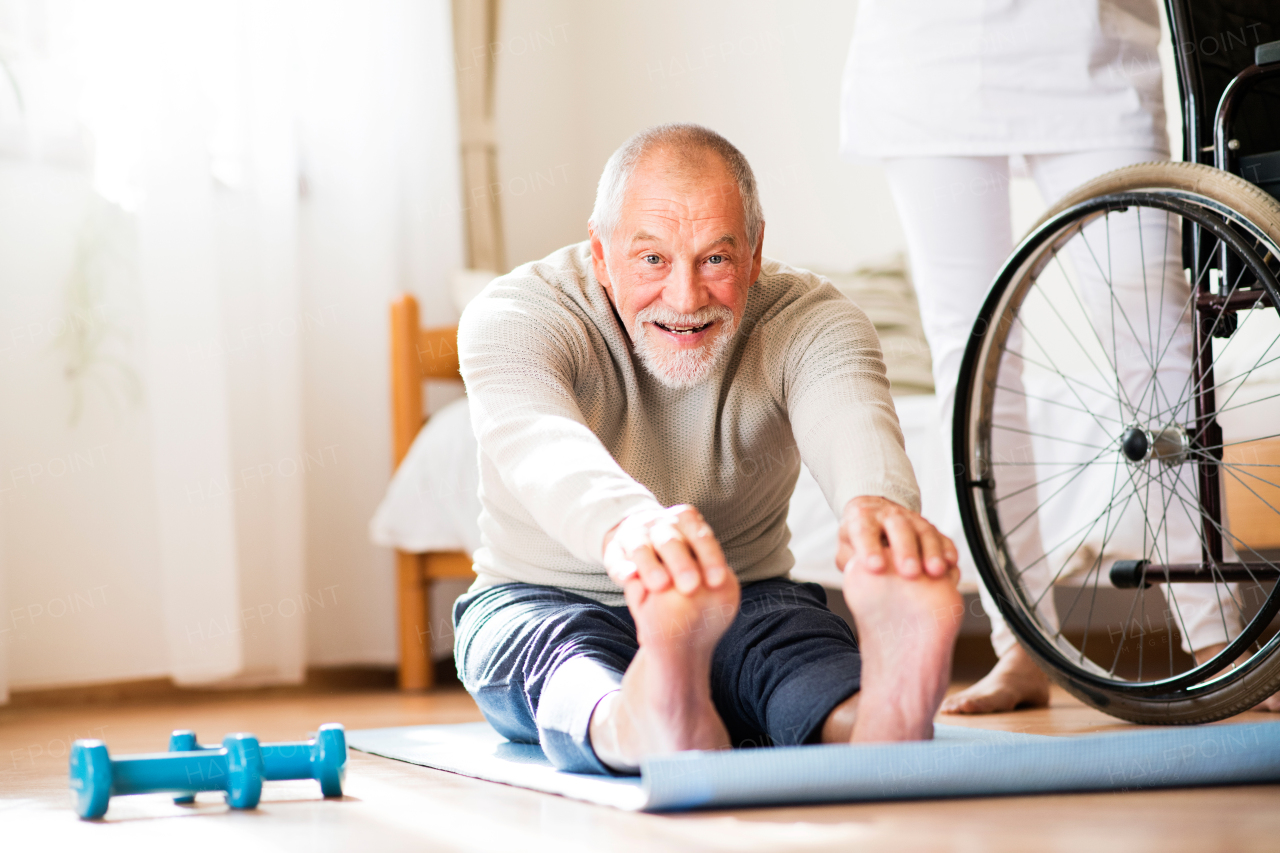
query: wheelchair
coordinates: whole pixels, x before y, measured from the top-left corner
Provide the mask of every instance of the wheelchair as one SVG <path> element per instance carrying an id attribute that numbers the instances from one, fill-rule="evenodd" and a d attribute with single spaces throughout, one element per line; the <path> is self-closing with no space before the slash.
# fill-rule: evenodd
<path id="1" fill-rule="evenodd" d="M 1280 3 L 1270 0 L 1165 0 L 1176 56 L 1184 141 L 1184 161 L 1145 163 L 1108 173 L 1078 188 L 1045 213 L 1004 263 L 979 314 L 962 363 L 953 420 L 955 482 L 965 534 L 982 579 L 1017 639 L 1054 681 L 1086 703 L 1120 719 L 1149 724 L 1201 724 L 1245 711 L 1280 689 L 1280 282 Z"/>

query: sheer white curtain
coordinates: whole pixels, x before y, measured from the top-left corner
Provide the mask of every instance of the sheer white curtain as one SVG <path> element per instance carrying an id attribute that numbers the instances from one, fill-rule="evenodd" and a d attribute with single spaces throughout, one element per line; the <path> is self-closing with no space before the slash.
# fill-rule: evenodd
<path id="1" fill-rule="evenodd" d="M 78 2 L 0 0 L 0 56 L 13 77 L 16 98 L 0 74 L 0 231 L 1 326 L 45 330 L 0 342 L 0 392 L 11 402 L 0 428 L 0 599 L 0 698 L 10 678 L 16 688 L 169 675 L 179 683 L 299 681 L 308 663 L 393 662 L 390 559 L 367 544 L 363 528 L 389 474 L 385 315 L 391 293 L 407 289 L 420 295 L 428 322 L 451 321 L 446 283 L 461 263 L 455 95 L 448 0 L 389 0 L 374 4 L 293 0 L 86 0 Z M 49 476 L 52 460 L 98 459 L 68 475 Z"/>

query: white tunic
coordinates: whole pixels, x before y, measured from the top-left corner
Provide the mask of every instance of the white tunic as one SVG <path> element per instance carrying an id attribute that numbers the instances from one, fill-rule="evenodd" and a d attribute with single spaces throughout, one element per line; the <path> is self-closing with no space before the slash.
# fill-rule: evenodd
<path id="1" fill-rule="evenodd" d="M 1158 48 L 1160 29 L 1156 0 L 861 0 L 842 87 L 841 152 L 849 157 L 963 156 L 1049 153 L 1136 146 L 1168 151 Z"/>

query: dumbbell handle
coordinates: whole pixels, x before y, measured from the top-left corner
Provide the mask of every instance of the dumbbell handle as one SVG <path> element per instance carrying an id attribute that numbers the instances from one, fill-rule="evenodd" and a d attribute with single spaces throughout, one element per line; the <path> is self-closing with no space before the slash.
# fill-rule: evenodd
<path id="1" fill-rule="evenodd" d="M 262 777 L 268 781 L 304 779 L 313 777 L 311 742 L 268 744 L 260 745 L 264 772 Z M 222 750 L 222 746 L 197 744 L 193 733 L 175 730 L 170 737 L 170 749 L 168 754 L 185 752 L 192 753 L 214 753 Z M 189 790 L 209 790 L 192 786 Z"/>
<path id="2" fill-rule="evenodd" d="M 165 792 L 225 790 L 229 773 L 227 751 L 220 746 L 208 750 L 134 755 L 112 759 L 112 795 Z"/>
<path id="3" fill-rule="evenodd" d="M 312 778 L 320 782 L 323 795 L 327 797 L 341 796 L 345 773 L 346 751 L 345 733 L 342 724 L 330 723 L 320 726 L 316 737 L 307 741 L 263 744 L 261 750 L 264 779 L 270 781 L 307 779 Z M 170 751 L 186 751 L 217 750 L 221 747 L 200 745 L 194 732 L 187 730 L 176 730 L 170 737 Z M 177 803 L 189 803 L 194 800 L 190 795 L 174 798 Z M 193 786 L 182 790 L 205 790 Z"/>

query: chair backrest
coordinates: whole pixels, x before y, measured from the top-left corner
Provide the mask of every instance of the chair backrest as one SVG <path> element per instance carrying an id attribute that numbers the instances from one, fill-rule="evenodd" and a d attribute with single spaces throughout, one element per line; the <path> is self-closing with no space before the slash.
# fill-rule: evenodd
<path id="1" fill-rule="evenodd" d="M 457 326 L 422 329 L 419 325 L 418 301 L 411 295 L 403 294 L 392 303 L 390 321 L 393 446 L 393 461 L 397 467 L 408 451 L 414 439 L 426 421 L 423 405 L 422 382 L 429 379 L 461 381 L 457 348 Z"/>
<path id="2" fill-rule="evenodd" d="M 1280 525 L 1276 521 L 1276 507 L 1280 505 L 1280 476 L 1273 472 L 1280 471 L 1280 439 L 1270 438 L 1228 445 L 1223 450 L 1226 467 L 1223 477 L 1229 532 L 1233 540 L 1237 539 L 1243 544 L 1237 551 L 1243 551 L 1242 559 L 1255 559 L 1249 549 L 1267 551 L 1280 549 Z"/>

